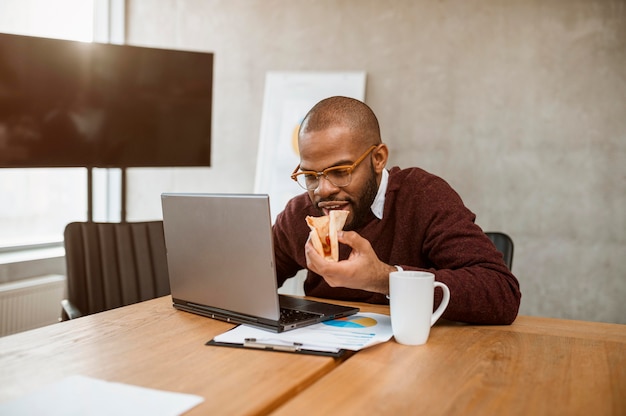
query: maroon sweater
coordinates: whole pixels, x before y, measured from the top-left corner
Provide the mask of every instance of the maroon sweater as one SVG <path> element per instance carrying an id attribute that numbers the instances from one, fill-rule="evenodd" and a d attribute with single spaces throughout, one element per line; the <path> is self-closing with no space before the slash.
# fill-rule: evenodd
<path id="1" fill-rule="evenodd" d="M 357 232 L 369 241 L 381 261 L 391 265 L 398 265 L 407 270 L 424 270 L 434 272 L 436 280 L 445 283 L 450 289 L 451 297 L 443 318 L 456 321 L 489 324 L 510 324 L 516 319 L 521 297 L 518 282 L 503 262 L 502 256 L 481 229 L 474 223 L 475 215 L 465 207 L 459 195 L 442 179 L 419 168 L 402 169 L 395 167 L 390 170 L 382 221 L 370 213 L 370 219 Z M 279 286 L 306 266 L 304 247 L 310 232 L 305 220 L 306 215 L 317 215 L 307 194 L 302 194 L 289 201 L 284 211 L 278 215 L 273 229 L 277 272 Z M 345 288 L 331 288 L 321 276 L 309 271 L 304 284 L 305 293 L 309 296 L 383 304 L 388 303 L 385 294 Z M 351 247 L 340 245 L 340 260 L 348 257 Z M 441 292 L 436 289 L 436 306 L 441 301 Z"/>

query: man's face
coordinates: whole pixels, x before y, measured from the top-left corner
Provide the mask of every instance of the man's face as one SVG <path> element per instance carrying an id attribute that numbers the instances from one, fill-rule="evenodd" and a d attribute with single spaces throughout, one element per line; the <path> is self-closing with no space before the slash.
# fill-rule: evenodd
<path id="1" fill-rule="evenodd" d="M 373 168 L 370 154 L 352 171 L 350 184 L 343 187 L 337 187 L 324 178 L 320 176 L 318 188 L 308 191 L 309 197 L 322 216 L 327 214 L 334 209 L 349 210 L 349 214 L 344 229 L 351 230 L 358 228 L 363 224 L 367 216 L 378 189 L 377 175 Z M 301 137 L 299 143 L 301 162 L 300 169 L 320 172 L 329 167 L 345 165 L 351 165 L 369 148 L 362 141 L 352 139 L 350 130 L 344 127 L 332 127 L 326 130 L 304 133 Z"/>

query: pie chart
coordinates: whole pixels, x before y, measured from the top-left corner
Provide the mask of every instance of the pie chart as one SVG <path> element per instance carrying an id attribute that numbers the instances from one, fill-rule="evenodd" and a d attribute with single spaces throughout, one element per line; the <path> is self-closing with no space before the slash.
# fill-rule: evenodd
<path id="1" fill-rule="evenodd" d="M 328 321 L 325 321 L 324 324 L 331 326 L 347 328 L 363 328 L 372 327 L 376 325 L 377 321 L 373 318 L 356 315 L 355 316 L 351 316 Z"/>

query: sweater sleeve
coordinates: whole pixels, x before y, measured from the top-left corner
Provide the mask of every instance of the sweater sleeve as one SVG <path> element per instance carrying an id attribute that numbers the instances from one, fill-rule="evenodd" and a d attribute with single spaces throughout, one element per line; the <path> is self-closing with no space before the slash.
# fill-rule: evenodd
<path id="1" fill-rule="evenodd" d="M 463 203 L 459 195 L 442 179 L 435 176 L 430 176 L 408 195 L 405 186 L 398 192 L 394 206 L 403 207 L 403 212 L 412 212 L 409 221 L 400 221 L 396 223 L 397 235 L 402 235 L 420 249 L 417 262 L 410 261 L 410 252 L 402 252 L 401 246 L 398 260 L 407 264 L 399 264 L 407 270 L 414 269 L 429 270 L 435 274 L 435 278 L 449 287 L 451 295 L 450 303 L 442 316 L 446 319 L 471 323 L 490 324 L 509 324 L 514 321 L 518 312 L 521 298 L 518 281 L 505 264 L 501 254 L 479 226 L 475 224 L 475 216 Z M 443 293 L 436 290 L 436 305 L 440 302 Z"/>

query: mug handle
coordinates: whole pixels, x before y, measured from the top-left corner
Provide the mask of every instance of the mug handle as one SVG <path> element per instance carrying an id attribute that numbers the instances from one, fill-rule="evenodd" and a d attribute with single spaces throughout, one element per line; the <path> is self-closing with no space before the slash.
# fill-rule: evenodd
<path id="1" fill-rule="evenodd" d="M 443 291 L 443 297 L 441 302 L 438 308 L 436 309 L 431 318 L 431 327 L 438 320 L 447 307 L 450 299 L 450 292 L 448 287 L 444 284 L 440 282 L 434 281 L 434 287 L 440 287 Z"/>

